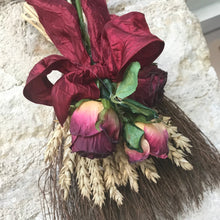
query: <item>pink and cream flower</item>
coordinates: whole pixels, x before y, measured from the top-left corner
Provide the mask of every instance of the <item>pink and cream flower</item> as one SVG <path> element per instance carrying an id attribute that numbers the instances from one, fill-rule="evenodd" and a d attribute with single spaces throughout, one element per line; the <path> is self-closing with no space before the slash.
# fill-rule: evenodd
<path id="1" fill-rule="evenodd" d="M 100 114 L 104 108 L 102 103 L 97 101 L 92 100 L 88 101 L 82 103 L 73 113 L 71 120 L 70 129 L 72 137 L 72 144 L 71 148 L 73 152 L 78 152 L 82 156 L 90 158 L 96 158 L 105 157 L 112 153 L 115 149 L 116 143 L 118 142 L 120 130 L 120 123 L 117 115 L 112 108 L 108 109 L 102 118 L 102 122 L 99 127 L 99 129 L 96 128 L 96 124 L 100 119 Z"/>
<path id="2" fill-rule="evenodd" d="M 167 158 L 167 157 L 169 151 L 167 143 L 168 143 L 168 138 L 169 136 L 167 131 L 165 127 L 162 123 L 153 123 L 147 124 L 140 122 L 138 122 L 134 124 L 144 131 L 144 135 L 142 137 L 140 141 L 140 145 L 143 151 L 142 153 L 135 150 L 128 148 L 125 143 L 125 151 L 129 158 L 130 163 L 131 162 L 135 162 L 144 160 L 149 157 L 149 155 L 164 159 Z"/>

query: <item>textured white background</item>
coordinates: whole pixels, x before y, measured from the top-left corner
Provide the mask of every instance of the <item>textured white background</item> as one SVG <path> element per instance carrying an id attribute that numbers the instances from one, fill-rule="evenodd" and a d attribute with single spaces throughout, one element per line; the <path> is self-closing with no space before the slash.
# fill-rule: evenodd
<path id="1" fill-rule="evenodd" d="M 28 73 L 35 63 L 45 56 L 59 52 L 51 45 L 33 28 L 21 20 L 22 3 L 11 5 L 6 0 L 4 5 L 0 3 L 0 102 L 0 219 L 8 220 L 19 219 L 42 219 L 38 194 L 37 181 L 44 164 L 43 159 L 44 147 L 52 127 L 53 112 L 52 108 L 31 103 L 23 97 L 22 92 Z M 220 137 L 219 133 L 220 121 L 220 89 L 216 74 L 210 64 L 209 53 L 199 23 L 186 6 L 184 0 L 109 0 L 108 4 L 111 12 L 121 14 L 133 11 L 143 12 L 152 32 L 165 41 L 166 45 L 162 54 L 157 61 L 160 67 L 169 73 L 168 82 L 166 88 L 166 95 L 176 101 L 179 105 L 214 143 L 220 150 Z M 205 219 L 216 220 L 220 218 L 220 188 L 211 193 L 207 193 L 200 209 L 188 212 L 178 219 L 195 219 L 200 220 Z"/>

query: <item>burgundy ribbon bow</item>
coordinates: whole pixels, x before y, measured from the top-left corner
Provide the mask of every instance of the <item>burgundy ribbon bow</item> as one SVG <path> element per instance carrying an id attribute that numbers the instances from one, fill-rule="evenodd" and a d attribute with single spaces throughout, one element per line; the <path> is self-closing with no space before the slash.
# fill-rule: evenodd
<path id="1" fill-rule="evenodd" d="M 89 56 L 83 45 L 82 40 L 78 16 L 75 7 L 64 0 L 27 0 L 28 3 L 34 7 L 44 28 L 51 39 L 63 56 L 57 55 L 52 55 L 45 58 L 35 65 L 28 77 L 24 91 L 24 96 L 31 101 L 39 104 L 50 105 L 54 107 L 58 119 L 62 125 L 68 116 L 69 107 L 72 101 L 77 101 L 84 98 L 94 99 L 98 99 L 100 95 L 99 90 L 94 81 L 98 78 L 102 79 L 107 78 L 115 82 L 121 81 L 123 77 L 123 73 L 126 68 L 132 61 L 139 61 L 142 67 L 149 65 L 159 56 L 162 51 L 165 43 L 150 33 L 148 26 L 145 20 L 144 15 L 138 12 L 132 12 L 119 17 L 119 16 L 109 14 L 105 0 L 81 0 L 82 7 L 88 22 L 88 30 L 90 38 L 92 58 L 95 64 L 91 65 Z M 57 70 L 64 74 L 54 85 L 48 80 L 47 75 L 53 70 Z"/>

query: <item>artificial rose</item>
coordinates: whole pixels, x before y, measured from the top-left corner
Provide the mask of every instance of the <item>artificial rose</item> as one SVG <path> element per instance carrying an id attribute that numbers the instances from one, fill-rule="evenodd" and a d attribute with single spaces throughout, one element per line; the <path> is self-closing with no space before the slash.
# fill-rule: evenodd
<path id="1" fill-rule="evenodd" d="M 140 71 L 138 75 L 138 85 L 136 90 L 129 98 L 133 99 L 149 107 L 155 106 L 161 98 L 163 94 L 164 90 L 163 89 L 166 83 L 167 79 L 167 72 L 164 71 L 160 69 L 155 65 L 149 65 L 151 66 L 146 66 L 142 69 Z"/>
<path id="2" fill-rule="evenodd" d="M 133 150 L 129 148 L 128 148 L 126 144 L 124 144 L 125 152 L 128 155 L 129 161 L 130 162 L 132 163 L 133 162 L 141 161 L 147 158 L 148 158 L 148 157 L 150 153 L 150 146 L 148 142 L 144 137 L 144 135 L 141 139 L 141 140 L 140 144 L 143 151 L 143 153 L 141 153 L 135 150 Z"/>
<path id="3" fill-rule="evenodd" d="M 141 139 L 140 144 L 143 151 L 142 153 L 136 151 L 129 148 L 125 145 L 125 151 L 129 158 L 129 162 L 134 162 L 141 161 L 145 159 L 150 155 L 160 158 L 164 159 L 168 157 L 167 156 L 169 151 L 167 143 L 168 143 L 168 133 L 165 127 L 162 123 L 153 123 L 147 124 L 140 122 L 138 122 L 134 124 L 145 132 Z"/>
<path id="4" fill-rule="evenodd" d="M 91 101 L 93 100 L 84 102 L 74 111 L 71 119 L 70 130 L 72 137 L 72 147 L 71 145 L 72 152 L 78 152 L 82 156 L 90 158 L 95 158 L 106 157 L 114 151 L 117 141 L 118 143 L 120 128 L 120 123 L 117 115 L 112 108 L 107 110 L 102 119 L 102 122 L 98 131 L 96 128 L 96 123 L 100 118 L 100 114 L 104 108 L 102 103 L 97 101 Z"/>

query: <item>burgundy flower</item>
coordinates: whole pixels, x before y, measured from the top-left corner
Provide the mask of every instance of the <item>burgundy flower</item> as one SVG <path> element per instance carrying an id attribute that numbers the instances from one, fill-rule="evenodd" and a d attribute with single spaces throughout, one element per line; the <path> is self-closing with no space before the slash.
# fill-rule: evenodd
<path id="1" fill-rule="evenodd" d="M 114 152 L 115 146 L 118 141 L 120 129 L 120 125 L 119 120 L 117 115 L 110 107 L 105 114 L 99 130 L 97 130 L 95 124 L 100 118 L 99 114 L 103 110 L 103 106 L 101 102 L 95 101 L 85 101 L 74 111 L 71 119 L 70 130 L 72 137 L 72 144 L 71 148 L 73 152 L 78 152 L 82 156 L 93 158 L 105 157 Z"/>
<path id="2" fill-rule="evenodd" d="M 155 106 L 161 98 L 163 94 L 164 90 L 163 89 L 166 83 L 167 79 L 167 72 L 164 71 L 160 69 L 155 65 L 149 65 L 151 66 L 146 66 L 140 70 L 139 74 L 138 75 L 138 86 L 136 90 L 129 98 L 133 99 L 149 107 Z"/>
<path id="3" fill-rule="evenodd" d="M 150 155 L 164 159 L 167 158 L 168 152 L 169 152 L 168 145 L 168 133 L 165 127 L 162 123 L 153 123 L 147 124 L 140 122 L 138 122 L 134 124 L 141 129 L 144 130 L 144 135 L 141 140 L 140 144 L 143 151 L 143 153 L 138 152 L 129 148 L 125 145 L 125 151 L 129 158 L 129 161 L 132 162 L 141 161 L 145 159 Z"/>
<path id="4" fill-rule="evenodd" d="M 142 67 L 151 64 L 159 55 L 163 51 L 164 43 L 160 39 L 150 33 L 149 29 L 143 14 L 137 12 L 133 12 L 122 16 L 110 16 L 106 4 L 105 0 L 80 0 L 88 22 L 88 30 L 90 38 L 92 58 L 95 65 L 91 65 L 90 57 L 84 47 L 81 38 L 81 34 L 78 16 L 75 7 L 64 0 L 27 0 L 35 9 L 46 32 L 63 56 L 53 55 L 45 58 L 35 65 L 29 75 L 24 91 L 24 96 L 30 100 L 36 103 L 54 106 L 55 112 L 62 125 L 68 114 L 68 109 L 71 102 L 84 98 L 97 99 L 99 96 L 99 91 L 95 84 L 95 79 L 100 78 L 102 79 L 107 78 L 113 81 L 118 82 L 122 80 L 125 68 L 133 61 L 137 61 L 141 63 Z M 53 70 L 59 70 L 63 75 L 54 85 L 48 80 L 47 75 Z"/>

